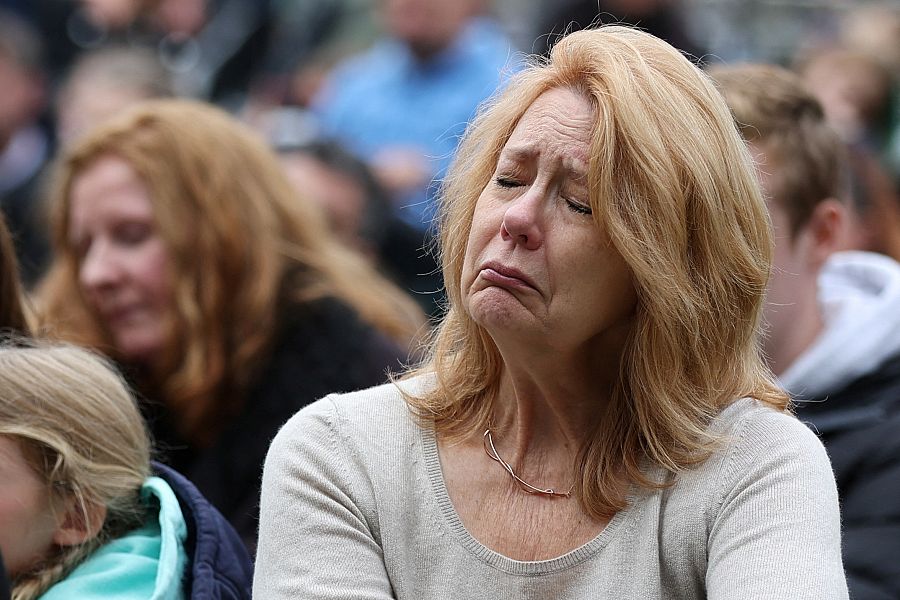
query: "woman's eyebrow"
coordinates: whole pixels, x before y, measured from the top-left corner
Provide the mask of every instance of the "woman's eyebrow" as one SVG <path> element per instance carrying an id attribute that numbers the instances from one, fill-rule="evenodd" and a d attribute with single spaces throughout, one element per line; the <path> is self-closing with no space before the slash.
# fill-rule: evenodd
<path id="1" fill-rule="evenodd" d="M 531 145 L 520 145 L 518 146 L 510 146 L 504 147 L 499 157 L 517 161 L 522 161 L 530 159 L 540 154 L 540 150 L 536 147 Z"/>

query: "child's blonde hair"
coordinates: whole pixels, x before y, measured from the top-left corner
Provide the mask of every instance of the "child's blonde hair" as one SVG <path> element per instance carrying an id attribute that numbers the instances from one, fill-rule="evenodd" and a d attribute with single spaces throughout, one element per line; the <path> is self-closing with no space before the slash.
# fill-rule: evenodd
<path id="1" fill-rule="evenodd" d="M 75 517 L 87 523 L 97 515 L 96 506 L 105 507 L 105 519 L 97 534 L 76 546 L 61 547 L 43 562 L 17 577 L 13 583 L 13 600 L 28 600 L 39 596 L 70 572 L 75 566 L 106 541 L 142 524 L 145 512 L 140 499 L 140 490 L 150 471 L 150 442 L 142 417 L 126 384 L 113 367 L 97 355 L 74 346 L 41 344 L 36 342 L 13 341 L 0 345 L 0 433 L 17 441 L 30 465 L 46 484 L 48 493 L 74 507 Z"/>

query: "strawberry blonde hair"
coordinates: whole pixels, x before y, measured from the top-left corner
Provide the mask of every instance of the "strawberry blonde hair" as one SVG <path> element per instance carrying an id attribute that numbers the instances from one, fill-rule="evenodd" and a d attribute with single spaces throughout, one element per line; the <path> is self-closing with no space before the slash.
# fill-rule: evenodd
<path id="1" fill-rule="evenodd" d="M 79 255 L 69 236 L 69 202 L 73 181 L 100 158 L 111 155 L 127 161 L 148 188 L 159 232 L 169 252 L 174 291 L 174 318 L 162 356 L 167 360 L 149 382 L 182 427 L 182 435 L 200 445 L 207 444 L 228 420 L 238 414 L 246 400 L 244 394 L 258 373 L 277 334 L 280 314 L 288 305 L 302 305 L 329 296 L 344 302 L 375 328 L 403 344 L 410 342 L 425 319 L 413 300 L 374 271 L 363 258 L 340 245 L 330 233 L 318 208 L 298 197 L 284 175 L 273 151 L 252 131 L 221 110 L 200 102 L 171 99 L 147 101 L 96 128 L 67 151 L 57 166 L 51 200 L 55 259 L 39 291 L 45 321 L 56 336 L 96 347 L 117 359 L 116 351 L 98 318 L 92 313 L 78 285 Z"/>
<path id="2" fill-rule="evenodd" d="M 546 90 L 568 88 L 590 100 L 598 121 L 591 138 L 588 180 L 593 214 L 631 270 L 638 297 L 635 324 L 626 345 L 609 408 L 594 437 L 579 451 L 583 479 L 575 486 L 588 513 L 598 518 L 608 517 L 626 505 L 629 484 L 656 487 L 645 475 L 646 460 L 673 473 L 704 461 L 718 442 L 707 430 L 711 419 L 736 398 L 750 396 L 783 411 L 789 402 L 760 358 L 758 330 L 773 249 L 769 221 L 751 159 L 725 103 L 706 75 L 668 44 L 646 33 L 618 26 L 575 32 L 558 41 L 546 62 L 539 59 L 512 79 L 503 92 L 483 109 L 467 131 L 442 189 L 440 245 L 449 309 L 434 338 L 428 362 L 410 374 L 434 373 L 437 384 L 430 392 L 406 398 L 413 410 L 442 437 L 455 438 L 483 431 L 490 422 L 504 365 L 492 338 L 466 314 L 460 282 L 466 246 L 477 199 L 492 177 L 500 152 L 527 108 Z"/>

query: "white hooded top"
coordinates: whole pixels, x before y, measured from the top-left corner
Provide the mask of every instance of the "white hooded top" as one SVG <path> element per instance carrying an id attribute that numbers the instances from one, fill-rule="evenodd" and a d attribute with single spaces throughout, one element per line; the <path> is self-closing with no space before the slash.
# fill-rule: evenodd
<path id="1" fill-rule="evenodd" d="M 798 399 L 817 398 L 838 391 L 853 380 L 873 372 L 889 359 L 900 351 L 900 264 L 888 257 L 870 252 L 848 251 L 834 254 L 827 262 L 820 273 L 818 284 L 818 299 L 824 322 L 824 329 L 810 347 L 797 358 L 781 377 L 781 383 L 792 396 Z"/>

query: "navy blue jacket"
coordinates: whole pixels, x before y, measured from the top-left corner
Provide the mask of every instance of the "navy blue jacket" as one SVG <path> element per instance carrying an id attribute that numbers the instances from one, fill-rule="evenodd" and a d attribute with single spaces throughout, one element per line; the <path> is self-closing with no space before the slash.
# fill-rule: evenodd
<path id="1" fill-rule="evenodd" d="M 211 505 L 190 481 L 169 467 L 158 463 L 153 463 L 154 473 L 169 484 L 178 499 L 187 526 L 188 536 L 185 544 L 189 560 L 184 582 L 187 597 L 196 600 L 242 600 L 251 598 L 253 567 L 247 549 L 234 529 L 215 507 Z"/>

